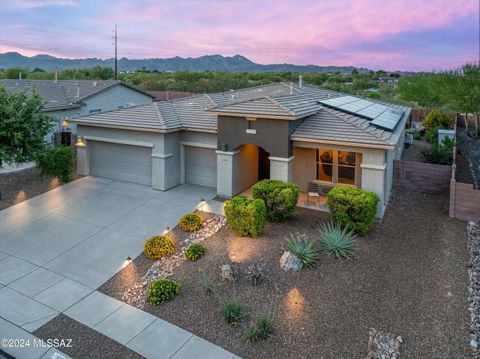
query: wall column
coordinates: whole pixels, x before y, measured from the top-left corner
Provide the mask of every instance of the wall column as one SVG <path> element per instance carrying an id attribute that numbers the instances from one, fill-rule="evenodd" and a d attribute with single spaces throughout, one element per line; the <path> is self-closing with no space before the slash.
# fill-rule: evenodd
<path id="1" fill-rule="evenodd" d="M 386 174 L 385 151 L 379 151 L 374 153 L 363 153 L 361 167 L 362 174 L 361 177 L 361 189 L 375 193 L 379 196 L 380 200 L 377 206 L 376 218 L 380 219 L 383 218 L 386 202 Z"/>
<path id="2" fill-rule="evenodd" d="M 293 178 L 293 162 L 294 156 L 287 158 L 275 157 L 269 156 L 270 164 L 270 178 L 276 180 L 280 180 L 286 182 L 291 182 Z"/>
<path id="3" fill-rule="evenodd" d="M 90 174 L 89 156 L 88 153 L 87 140 L 83 140 L 82 138 L 79 138 L 76 143 L 75 145 L 76 149 L 77 170 L 77 174 L 82 176 L 86 176 Z"/>
<path id="4" fill-rule="evenodd" d="M 166 180 L 166 167 L 167 169 L 166 163 L 167 159 L 173 156 L 172 154 L 160 154 L 152 153 L 151 158 L 152 156 L 152 188 L 158 190 L 164 191 L 172 187 L 167 185 Z"/>
<path id="5" fill-rule="evenodd" d="M 220 151 L 218 150 L 216 151 L 217 157 L 217 195 L 225 197 L 232 197 L 235 195 L 234 190 L 234 157 L 237 152 Z"/>

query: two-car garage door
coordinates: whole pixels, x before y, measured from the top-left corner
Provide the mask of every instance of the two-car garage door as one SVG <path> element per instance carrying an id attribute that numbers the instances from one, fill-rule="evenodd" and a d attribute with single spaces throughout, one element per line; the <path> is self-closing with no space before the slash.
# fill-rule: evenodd
<path id="1" fill-rule="evenodd" d="M 137 146 L 103 142 L 89 140 L 88 144 L 90 156 L 90 174 L 97 176 L 104 177 L 147 185 L 152 185 L 152 157 L 151 159 L 152 148 Z"/>
<path id="2" fill-rule="evenodd" d="M 89 140 L 88 145 L 89 149 L 90 173 L 95 176 L 105 177 L 115 179 L 147 185 L 152 185 L 152 148 L 146 147 Z M 217 162 L 215 149 L 190 146 L 185 146 L 185 182 L 191 184 L 213 188 L 217 188 Z"/>
<path id="3" fill-rule="evenodd" d="M 189 146 L 185 146 L 185 182 L 196 185 L 214 188 L 217 188 L 217 160 L 215 150 L 210 148 L 197 147 Z"/>

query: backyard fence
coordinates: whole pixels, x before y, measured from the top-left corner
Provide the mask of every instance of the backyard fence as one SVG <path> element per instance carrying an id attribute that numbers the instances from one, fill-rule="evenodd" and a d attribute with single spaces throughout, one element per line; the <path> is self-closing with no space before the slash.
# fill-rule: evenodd
<path id="1" fill-rule="evenodd" d="M 480 221 L 480 191 L 474 188 L 473 184 L 464 183 L 456 181 L 456 154 L 457 150 L 455 146 L 453 149 L 453 163 L 451 166 L 408 161 L 398 160 L 394 160 L 394 186 L 403 188 L 409 190 L 427 193 L 441 193 L 445 194 L 449 193 L 449 217 L 469 221 Z M 454 124 L 454 131 L 457 132 L 457 124 L 464 120 L 460 115 L 458 115 Z"/>
<path id="2" fill-rule="evenodd" d="M 394 160 L 394 186 L 401 187 L 409 190 L 430 193 L 448 193 L 450 187 L 450 183 L 452 167 L 447 165 L 441 165 L 417 162 L 410 161 Z"/>

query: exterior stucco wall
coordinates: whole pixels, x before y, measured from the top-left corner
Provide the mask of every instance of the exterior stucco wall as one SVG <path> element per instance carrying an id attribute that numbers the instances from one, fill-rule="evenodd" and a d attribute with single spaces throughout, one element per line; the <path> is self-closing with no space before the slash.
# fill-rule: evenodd
<path id="1" fill-rule="evenodd" d="M 285 120 L 265 119 L 259 118 L 254 121 L 248 121 L 243 117 L 226 116 L 218 115 L 218 140 L 217 149 L 223 151 L 233 151 L 245 144 L 254 144 L 261 147 L 274 157 L 287 158 L 291 157 L 291 142 L 289 138 L 291 133 L 298 125 L 297 121 L 291 123 L 292 121 Z M 256 134 L 246 133 L 250 122 L 250 129 L 256 130 Z"/>
<path id="2" fill-rule="evenodd" d="M 298 185 L 301 191 L 306 191 L 308 182 L 314 179 L 316 175 L 315 166 L 315 149 L 309 148 L 293 147 L 293 154 L 294 158 L 293 163 L 293 182 Z"/>
<path id="3" fill-rule="evenodd" d="M 238 194 L 247 189 L 258 181 L 258 147 L 254 145 L 244 145 L 239 148 L 237 154 L 233 157 L 234 161 L 234 165 L 233 186 L 234 194 Z"/>

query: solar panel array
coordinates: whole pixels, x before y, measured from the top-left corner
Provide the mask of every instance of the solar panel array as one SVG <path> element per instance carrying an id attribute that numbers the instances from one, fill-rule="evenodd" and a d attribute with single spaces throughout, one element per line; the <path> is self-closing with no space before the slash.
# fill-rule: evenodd
<path id="1" fill-rule="evenodd" d="M 318 101 L 323 105 L 345 112 L 353 114 L 367 119 L 371 121 L 371 124 L 386 130 L 393 131 L 402 117 L 404 113 L 403 111 L 397 110 L 388 106 L 351 96 L 344 96 L 340 97 Z"/>

